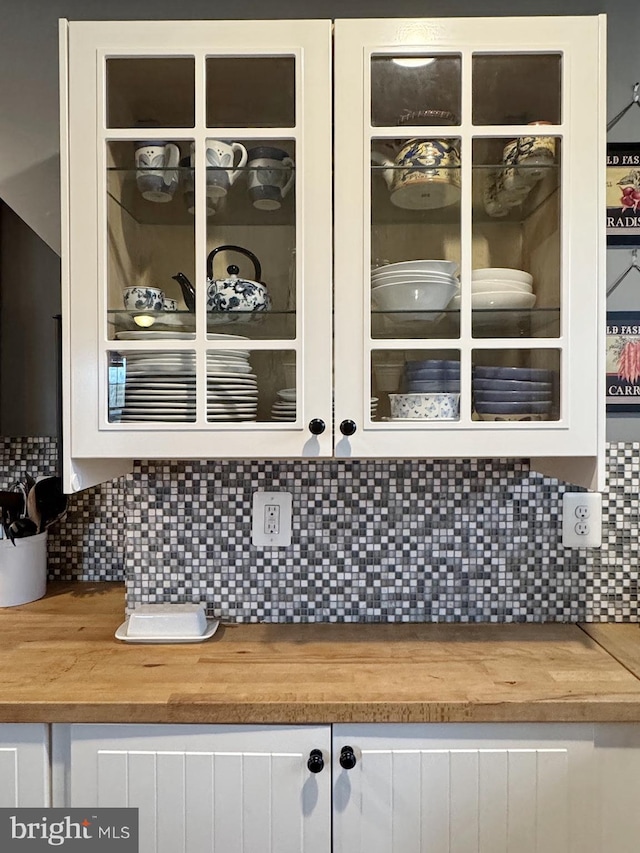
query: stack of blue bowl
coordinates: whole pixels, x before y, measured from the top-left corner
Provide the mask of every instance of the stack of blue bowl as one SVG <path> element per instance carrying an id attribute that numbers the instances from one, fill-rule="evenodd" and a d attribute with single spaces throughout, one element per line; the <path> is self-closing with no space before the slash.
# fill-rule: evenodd
<path id="1" fill-rule="evenodd" d="M 558 372 L 550 370 L 509 367 L 488 367 L 476 366 L 473 370 L 472 386 L 473 390 L 474 409 L 480 420 L 536 421 L 547 420 L 553 404 L 553 388 Z"/>
<path id="2" fill-rule="evenodd" d="M 405 383 L 404 381 L 406 393 L 460 393 L 460 362 L 456 360 L 428 359 L 427 360 L 406 362 L 404 371 Z"/>

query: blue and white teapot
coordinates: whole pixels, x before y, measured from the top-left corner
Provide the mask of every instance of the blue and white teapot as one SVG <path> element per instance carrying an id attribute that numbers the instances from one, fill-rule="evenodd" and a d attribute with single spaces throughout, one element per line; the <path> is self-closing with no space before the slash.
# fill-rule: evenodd
<path id="1" fill-rule="evenodd" d="M 264 312 L 271 309 L 271 300 L 266 285 L 260 281 L 261 275 L 261 266 L 257 257 L 247 249 L 232 245 L 224 245 L 218 247 L 210 252 L 207 258 L 207 312 Z M 225 251 L 233 251 L 243 254 L 251 260 L 254 266 L 255 280 L 244 279 L 239 277 L 239 267 L 233 264 L 227 267 L 228 277 L 223 279 L 213 279 L 213 263 L 216 255 Z"/>

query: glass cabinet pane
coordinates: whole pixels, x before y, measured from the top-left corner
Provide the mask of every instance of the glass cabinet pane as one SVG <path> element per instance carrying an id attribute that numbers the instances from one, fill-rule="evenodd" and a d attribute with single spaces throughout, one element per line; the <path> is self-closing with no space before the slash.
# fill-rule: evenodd
<path id="1" fill-rule="evenodd" d="M 297 418 L 296 353 L 288 350 L 253 350 L 242 348 L 240 336 L 220 333 L 211 338 L 221 345 L 207 350 L 206 361 L 207 369 L 206 420 L 211 423 L 236 423 L 255 421 L 280 423 L 295 422 Z M 194 351 L 173 351 L 163 350 L 143 351 L 113 350 L 108 353 L 108 420 L 112 423 L 161 422 L 174 423 L 196 421 L 196 360 Z"/>
<path id="2" fill-rule="evenodd" d="M 207 421 L 214 423 L 228 421 L 238 422 L 253 421 L 283 423 L 296 421 L 297 415 L 296 362 L 295 352 L 286 350 L 252 350 L 248 349 L 212 349 L 207 351 Z M 221 334 L 219 340 L 231 338 Z"/>
<path id="3" fill-rule="evenodd" d="M 555 124 L 561 124 L 562 78 L 562 58 L 560 53 L 502 53 L 498 54 L 474 54 L 472 68 L 473 125 L 527 124 L 545 122 Z"/>
<path id="4" fill-rule="evenodd" d="M 537 135 L 512 138 L 478 138 L 473 140 L 473 268 L 471 287 L 462 292 L 470 295 L 472 303 L 472 332 L 475 337 L 558 337 L 560 333 L 561 303 L 561 239 L 560 200 L 561 138 Z"/>
<path id="5" fill-rule="evenodd" d="M 108 418 L 111 423 L 160 422 L 178 423 L 196 421 L 196 396 L 195 353 L 191 351 L 131 351 L 121 350 L 108 352 Z"/>
<path id="6" fill-rule="evenodd" d="M 461 60 L 459 55 L 431 54 L 416 55 L 376 55 L 371 58 L 371 125 L 376 126 L 437 126 L 459 125 L 461 109 Z"/>
<path id="7" fill-rule="evenodd" d="M 138 142 L 107 142 L 106 218 L 107 246 L 107 334 L 110 339 L 133 340 L 142 332 L 149 339 L 184 337 L 193 337 L 195 332 L 194 303 L 176 278 L 195 278 L 193 198 L 193 171 L 182 156 L 190 143 L 147 138 Z"/>
<path id="8" fill-rule="evenodd" d="M 150 133 L 154 127 L 177 127 L 190 128 L 195 126 L 195 60 L 191 57 L 108 58 L 106 62 L 106 106 L 107 110 L 106 125 L 110 128 L 146 128 Z"/>
<path id="9" fill-rule="evenodd" d="M 371 418 L 375 421 L 429 422 L 459 420 L 460 404 L 460 350 L 374 350 L 371 354 Z"/>
<path id="10" fill-rule="evenodd" d="M 294 127 L 296 122 L 295 103 L 295 58 L 291 56 L 243 57 L 209 57 L 206 62 L 206 119 L 208 127 Z"/>
<path id="11" fill-rule="evenodd" d="M 424 422 L 459 421 L 461 414 L 475 421 L 543 421 L 560 419 L 560 351 L 553 349 L 493 349 L 472 351 L 472 374 L 471 399 L 461 399 L 461 351 L 453 349 L 407 350 L 373 350 L 371 354 L 371 420 L 376 421 Z"/>
<path id="12" fill-rule="evenodd" d="M 459 336 L 459 308 L 449 306 L 460 285 L 457 276 L 460 254 L 460 203 L 461 189 L 460 140 L 454 137 L 440 138 L 421 137 L 408 140 L 372 139 L 371 154 L 371 331 L 373 338 L 450 338 Z"/>
<path id="13" fill-rule="evenodd" d="M 560 364 L 560 351 L 552 349 L 515 350 L 474 350 L 472 354 L 472 418 L 477 421 L 508 422 L 556 421 L 561 419 L 560 402 L 561 381 Z"/>
<path id="14" fill-rule="evenodd" d="M 209 281 L 207 295 L 207 328 L 212 333 L 233 321 L 236 332 L 255 339 L 294 339 L 296 334 L 296 199 L 295 140 L 227 140 L 207 139 L 206 180 L 207 209 L 213 211 L 207 220 L 207 275 Z"/>

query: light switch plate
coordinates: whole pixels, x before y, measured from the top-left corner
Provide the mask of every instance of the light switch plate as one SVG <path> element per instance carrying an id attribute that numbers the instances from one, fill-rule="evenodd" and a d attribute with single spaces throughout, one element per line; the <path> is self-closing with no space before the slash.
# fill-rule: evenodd
<path id="1" fill-rule="evenodd" d="M 602 495 L 598 492 L 565 492 L 563 496 L 562 543 L 564 547 L 584 548 L 591 547 L 600 547 L 602 536 Z"/>
<path id="2" fill-rule="evenodd" d="M 292 513 L 292 493 L 281 491 L 275 492 L 257 491 L 253 493 L 252 518 L 252 544 L 259 546 L 287 546 L 291 544 Z"/>

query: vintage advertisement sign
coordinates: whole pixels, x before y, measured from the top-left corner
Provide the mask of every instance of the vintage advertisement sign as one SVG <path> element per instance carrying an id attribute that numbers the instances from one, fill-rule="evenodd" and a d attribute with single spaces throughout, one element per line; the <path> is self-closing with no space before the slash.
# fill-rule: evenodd
<path id="1" fill-rule="evenodd" d="M 34 853 L 54 850 L 103 853 L 138 853 L 138 808 L 0 808 L 0 852 L 5 853 Z"/>
<path id="2" fill-rule="evenodd" d="M 629 412 L 640 411 L 640 311 L 607 312 L 606 379 L 606 400 L 608 412 Z"/>
<path id="3" fill-rule="evenodd" d="M 607 217 L 606 223 L 607 245 L 614 246 L 640 246 L 640 143 L 609 143 L 607 147 L 606 192 Z"/>

